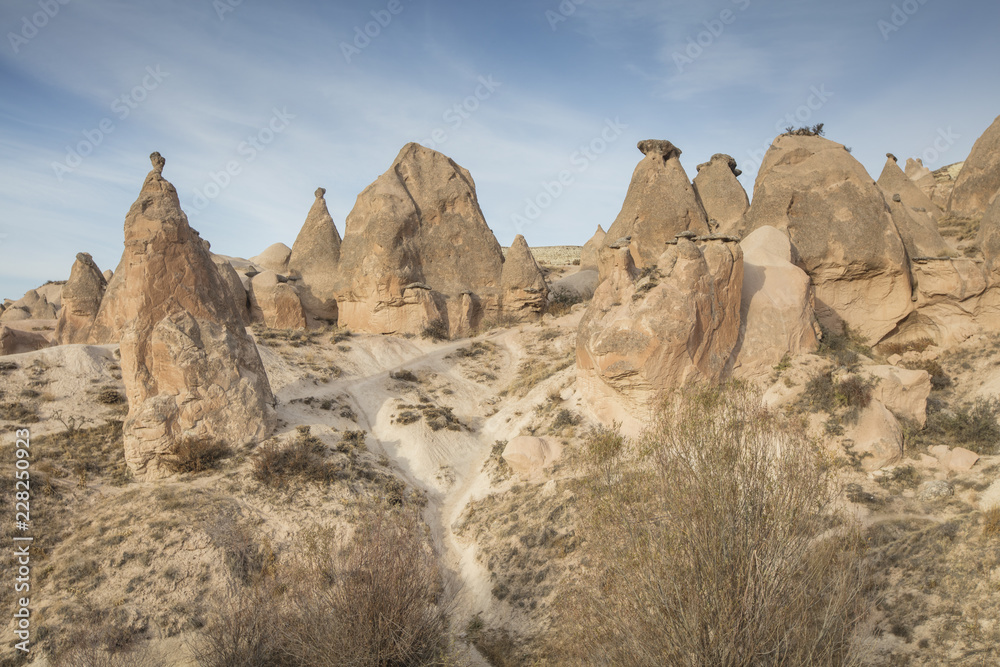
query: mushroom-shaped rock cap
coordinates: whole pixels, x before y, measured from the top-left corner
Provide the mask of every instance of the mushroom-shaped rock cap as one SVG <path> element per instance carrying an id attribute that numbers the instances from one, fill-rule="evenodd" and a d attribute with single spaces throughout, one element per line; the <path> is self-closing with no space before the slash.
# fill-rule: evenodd
<path id="1" fill-rule="evenodd" d="M 886 157 L 894 162 L 898 162 L 898 158 L 892 153 L 887 151 L 886 156 Z"/>
<path id="2" fill-rule="evenodd" d="M 326 192 L 325 188 L 320 187 L 314 192 L 316 199 L 323 198 Z"/>
<path id="3" fill-rule="evenodd" d="M 710 166 L 713 162 L 720 161 L 724 162 L 728 166 L 735 176 L 738 176 L 742 174 L 741 170 L 737 168 L 737 162 L 731 155 L 718 153 L 713 155 L 708 162 L 699 164 L 696 168 L 697 172 L 701 172 L 703 168 Z"/>
<path id="4" fill-rule="evenodd" d="M 163 158 L 159 152 L 153 152 L 150 157 L 154 172 L 161 173 L 165 165 L 165 158 Z"/>
<path id="5" fill-rule="evenodd" d="M 645 156 L 651 153 L 661 155 L 665 161 L 674 158 L 678 158 L 683 152 L 669 141 L 665 140 L 643 140 L 637 143 L 637 147 Z"/>

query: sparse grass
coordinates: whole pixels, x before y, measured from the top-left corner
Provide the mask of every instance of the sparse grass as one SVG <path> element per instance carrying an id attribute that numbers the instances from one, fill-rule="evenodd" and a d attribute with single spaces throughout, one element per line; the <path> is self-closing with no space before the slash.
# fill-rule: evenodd
<path id="1" fill-rule="evenodd" d="M 938 223 L 938 227 L 942 236 L 952 237 L 959 241 L 974 241 L 978 235 L 981 221 L 977 219 L 973 219 L 948 216 L 941 219 Z"/>
<path id="2" fill-rule="evenodd" d="M 914 352 L 921 353 L 934 343 L 930 338 L 922 338 L 920 339 L 901 342 L 889 342 L 881 343 L 877 346 L 879 352 L 887 358 L 896 354 L 902 355 L 908 352 Z"/>
<path id="3" fill-rule="evenodd" d="M 522 363 L 514 380 L 500 395 L 512 395 L 520 398 L 525 395 L 536 386 L 553 375 L 573 365 L 575 359 L 571 354 L 562 359 L 550 364 L 541 363 L 537 360 L 532 360 Z"/>
<path id="4" fill-rule="evenodd" d="M 994 506 L 983 512 L 983 536 L 992 538 L 1000 535 L 1000 506 Z"/>
<path id="5" fill-rule="evenodd" d="M 395 372 L 390 372 L 389 375 L 391 379 L 407 382 L 415 383 L 419 382 L 419 378 L 411 371 L 405 369 Z"/>
<path id="6" fill-rule="evenodd" d="M 37 406 L 31 403 L 21 402 L 4 402 L 0 404 L 0 420 L 13 422 L 21 425 L 37 423 L 41 419 L 37 411 Z"/>
<path id="7" fill-rule="evenodd" d="M 297 438 L 291 443 L 283 447 L 274 442 L 266 443 L 257 449 L 252 459 L 252 477 L 266 486 L 279 487 L 294 478 L 312 482 L 328 483 L 338 478 L 345 469 L 344 462 L 335 461 L 326 456 L 326 448 L 320 440 L 310 435 L 304 435 L 300 433 Z"/>
<path id="8" fill-rule="evenodd" d="M 938 361 L 932 360 L 923 360 L 914 362 L 904 362 L 900 365 L 904 368 L 912 370 L 923 370 L 929 373 L 932 390 L 939 391 L 951 386 L 952 382 L 951 377 L 947 374 L 942 366 Z"/>
<path id="9" fill-rule="evenodd" d="M 800 401 L 814 411 L 824 411 L 833 416 L 841 417 L 850 424 L 856 422 L 862 410 L 870 404 L 872 393 L 877 381 L 855 374 L 851 374 L 839 380 L 834 379 L 832 371 L 825 371 L 811 378 L 807 383 Z"/>
<path id="10" fill-rule="evenodd" d="M 104 405 L 117 405 L 125 402 L 125 398 L 115 387 L 103 387 L 97 397 L 97 402 Z"/>
<path id="11" fill-rule="evenodd" d="M 821 341 L 817 353 L 831 359 L 840 366 L 844 366 L 850 370 L 855 368 L 860 361 L 859 356 L 863 355 L 869 358 L 873 356 L 872 350 L 859 335 L 850 329 L 845 323 L 843 327 L 843 332 L 839 333 L 823 328 Z"/>

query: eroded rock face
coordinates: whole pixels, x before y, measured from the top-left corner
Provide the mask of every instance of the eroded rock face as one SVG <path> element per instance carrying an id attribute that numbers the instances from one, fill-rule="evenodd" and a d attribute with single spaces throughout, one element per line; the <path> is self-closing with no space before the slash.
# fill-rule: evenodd
<path id="1" fill-rule="evenodd" d="M 41 288 L 28 290 L 22 298 L 12 303 L 0 317 L 0 321 L 13 321 L 25 319 L 51 320 L 58 317 L 58 307 L 49 301 L 44 294 L 40 292 Z"/>
<path id="2" fill-rule="evenodd" d="M 800 265 L 809 275 L 815 290 L 816 315 L 824 326 L 839 329 L 844 322 L 870 342 L 877 342 L 912 310 L 910 278 L 905 250 L 882 192 L 860 164 L 841 145 L 820 137 L 782 135 L 776 139 L 766 155 L 757 177 L 752 204 L 746 215 L 747 231 L 767 225 L 787 233 L 800 256 Z"/>
<path id="3" fill-rule="evenodd" d="M 736 235 L 741 235 L 743 231 L 743 218 L 749 206 L 749 200 L 745 191 L 737 179 L 741 173 L 734 158 L 724 154 L 714 154 L 709 162 L 698 165 L 693 185 L 705 210 L 711 231 L 718 233 Z"/>
<path id="4" fill-rule="evenodd" d="M 696 379 L 715 382 L 723 379 L 739 335 L 741 294 L 743 279 L 743 256 L 738 244 L 713 240 L 700 246 L 682 237 L 645 271 L 637 268 L 627 247 L 617 250 L 607 279 L 599 286 L 579 326 L 577 340 L 578 383 L 595 415 L 606 423 L 624 421 L 626 430 L 645 419 L 649 407 L 660 393 Z"/>
<path id="5" fill-rule="evenodd" d="M 980 219 L 1000 190 L 1000 117 L 999 115 L 975 143 L 958 176 L 949 200 L 948 209 L 950 215 L 961 218 Z"/>
<path id="6" fill-rule="evenodd" d="M 735 358 L 735 374 L 742 376 L 751 376 L 768 372 L 787 355 L 792 356 L 815 351 L 818 346 L 811 285 L 808 275 L 795 264 L 796 256 L 787 235 L 772 227 L 762 225 L 739 243 L 743 253 L 743 272 L 740 339 Z"/>
<path id="7" fill-rule="evenodd" d="M 536 262 L 523 236 L 518 233 L 507 253 L 501 275 L 502 299 L 502 311 L 508 317 L 518 321 L 531 321 L 540 318 L 545 309 L 548 299 L 549 290 L 543 273 Z"/>
<path id="8" fill-rule="evenodd" d="M 606 232 L 601 225 L 598 225 L 596 232 L 584 245 L 581 250 L 580 271 L 597 269 L 599 260 L 599 251 L 606 236 Z"/>
<path id="9" fill-rule="evenodd" d="M 299 278 L 296 287 L 304 308 L 313 317 L 336 322 L 338 315 L 334 290 L 340 257 L 341 237 L 329 212 L 324 198 L 325 188 L 318 188 L 315 193 L 316 198 L 294 243 L 288 265 L 289 272 Z"/>
<path id="10" fill-rule="evenodd" d="M 86 343 L 103 299 L 107 283 L 102 273 L 90 255 L 86 253 L 78 253 L 71 271 L 70 278 L 62 290 L 62 300 L 63 306 L 60 313 L 55 335 L 60 344 Z"/>
<path id="11" fill-rule="evenodd" d="M 474 182 L 468 171 L 440 153 L 411 142 L 400 151 L 390 168 L 359 195 L 355 207 L 346 219 L 336 290 L 340 326 L 377 333 L 420 333 L 432 320 L 442 320 L 453 334 L 476 327 L 479 323 L 464 321 L 470 311 L 463 304 L 467 295 L 479 304 L 478 313 L 498 313 L 503 252 L 485 221 L 477 201 Z"/>
<path id="12" fill-rule="evenodd" d="M 259 322 L 272 329 L 302 329 L 306 327 L 306 316 L 299 296 L 291 285 L 280 281 L 278 275 L 272 271 L 265 271 L 256 275 L 251 279 L 250 298 L 250 312 L 252 322 Z"/>
<path id="13" fill-rule="evenodd" d="M 266 437 L 275 424 L 274 401 L 256 346 L 248 334 L 226 285 L 201 238 L 190 228 L 173 186 L 162 177 L 163 159 L 155 152 L 151 157 L 154 166 L 125 220 L 125 252 L 106 294 L 97 320 L 123 321 L 120 346 L 122 373 L 129 405 L 124 431 L 126 461 L 139 478 L 151 479 L 167 475 L 174 448 L 182 439 L 218 439 L 237 446 Z"/>
<path id="14" fill-rule="evenodd" d="M 52 342 L 42 333 L 20 329 L 15 326 L 0 325 L 0 356 L 30 352 L 51 346 Z"/>
<path id="15" fill-rule="evenodd" d="M 246 325 L 250 324 L 250 317 L 248 293 L 240 277 L 228 259 L 222 256 L 212 254 L 211 257 L 227 287 L 227 291 L 241 317 L 241 321 Z"/>
<path id="16" fill-rule="evenodd" d="M 935 179 L 930 169 L 924 166 L 921 158 L 908 158 L 905 164 L 904 174 L 931 200 L 935 187 Z M 940 211 L 940 206 L 935 205 Z"/>
<path id="17" fill-rule="evenodd" d="M 882 190 L 899 233 L 910 258 L 925 257 L 947 257 L 953 252 L 940 233 L 937 224 L 941 214 L 937 207 L 899 167 L 895 158 L 889 156 L 877 183 Z"/>
<path id="18" fill-rule="evenodd" d="M 640 268 L 653 265 L 666 248 L 666 244 L 682 231 L 692 231 L 699 235 L 709 234 L 708 221 L 703 207 L 679 160 L 681 151 L 667 140 L 646 140 L 639 142 L 638 147 L 644 156 L 635 169 L 620 213 L 609 229 L 603 243 L 599 261 L 601 280 L 605 279 L 616 261 L 615 246 L 621 246 L 624 238 L 636 265 Z"/>
<path id="19" fill-rule="evenodd" d="M 991 285 L 1000 284 L 1000 197 L 997 197 L 987 209 L 981 220 L 977 243 L 984 256 L 986 269 Z"/>

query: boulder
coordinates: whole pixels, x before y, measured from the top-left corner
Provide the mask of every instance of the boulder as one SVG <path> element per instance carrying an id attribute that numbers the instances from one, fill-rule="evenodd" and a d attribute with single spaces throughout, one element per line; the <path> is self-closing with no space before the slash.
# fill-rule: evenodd
<path id="1" fill-rule="evenodd" d="M 800 265 L 809 275 L 814 286 L 816 314 L 822 325 L 838 330 L 845 323 L 869 342 L 877 342 L 912 310 L 910 279 L 906 252 L 882 192 L 858 161 L 841 145 L 817 136 L 782 135 L 775 140 L 765 157 L 757 176 L 752 204 L 745 218 L 748 232 L 766 225 L 778 228 L 789 236 L 800 257 Z"/>
<path id="2" fill-rule="evenodd" d="M 794 263 L 796 256 L 787 236 L 773 227 L 762 226 L 752 232 L 739 243 L 743 254 L 743 281 L 742 285 L 740 338 L 735 353 L 735 372 L 742 377 L 768 372 L 787 355 L 793 356 L 814 351 L 818 348 L 817 328 L 813 309 L 812 290 L 808 275 Z"/>
<path id="3" fill-rule="evenodd" d="M 94 330 L 104 315 L 110 323 L 123 320 L 120 348 L 122 375 L 130 408 L 123 427 L 126 461 L 139 479 L 154 479 L 169 474 L 179 442 L 218 440 L 237 447 L 265 438 L 275 425 L 274 400 L 257 348 L 244 327 L 241 316 L 210 253 L 183 213 L 175 188 L 161 176 L 165 160 L 157 153 L 151 154 L 152 168 L 125 219 L 125 251 L 105 296 Z"/>
<path id="4" fill-rule="evenodd" d="M 288 246 L 282 243 L 274 243 L 258 255 L 251 257 L 249 261 L 258 267 L 283 275 L 287 274 L 289 269 L 289 262 L 292 251 Z"/>
<path id="5" fill-rule="evenodd" d="M 432 320 L 442 320 L 452 334 L 475 328 L 480 323 L 464 321 L 468 312 L 465 295 L 480 303 L 479 313 L 498 314 L 503 252 L 480 211 L 472 175 L 443 154 L 411 142 L 400 151 L 390 168 L 362 192 L 346 221 L 336 288 L 339 324 L 354 330 L 381 333 L 421 333 Z"/>
<path id="6" fill-rule="evenodd" d="M 508 251 L 501 271 L 502 309 L 504 315 L 517 321 L 531 321 L 540 318 L 548 302 L 549 289 L 543 273 L 536 262 L 523 236 L 518 233 Z"/>
<path id="7" fill-rule="evenodd" d="M 877 470 L 897 462 L 902 458 L 903 446 L 903 432 L 897 420 L 890 410 L 877 399 L 872 399 L 868 406 L 862 411 L 856 424 L 847 429 L 847 439 L 853 442 L 853 452 L 862 457 L 861 462 L 862 468 L 867 471 Z"/>
<path id="8" fill-rule="evenodd" d="M 954 217 L 973 219 L 980 219 L 1000 190 L 1000 116 L 998 116 L 984 133 L 977 139 L 956 180 L 948 204 L 948 213 Z"/>
<path id="9" fill-rule="evenodd" d="M 519 436 L 509 440 L 502 453 L 502 457 L 515 472 L 523 476 L 535 476 L 542 473 L 543 469 L 555 461 L 560 457 L 562 449 L 558 442 L 548 440 L 544 438 L 529 436 Z"/>
<path id="10" fill-rule="evenodd" d="M 552 282 L 549 288 L 549 300 L 551 301 L 561 294 L 568 294 L 573 300 L 586 301 L 591 299 L 598 285 L 599 277 L 598 270 L 595 268 L 578 271 Z"/>
<path id="11" fill-rule="evenodd" d="M 952 254 L 952 250 L 939 232 L 937 221 L 942 217 L 937 207 L 899 168 L 895 158 L 889 156 L 877 182 L 882 191 L 890 210 L 894 222 L 910 258 L 923 257 L 947 257 Z"/>
<path id="12" fill-rule="evenodd" d="M 586 401 L 598 419 L 606 423 L 628 420 L 627 430 L 632 430 L 648 416 L 648 409 L 662 392 L 694 380 L 716 382 L 723 379 L 739 335 L 743 258 L 738 243 L 713 241 L 700 246 L 686 238 L 680 238 L 675 245 L 668 245 L 655 264 L 642 270 L 636 267 L 628 248 L 619 249 L 607 279 L 600 284 L 580 323 L 577 336 L 577 378 Z"/>
<path id="13" fill-rule="evenodd" d="M 270 329 L 305 329 L 307 323 L 304 309 L 296 291 L 292 286 L 279 280 L 279 276 L 274 271 L 265 271 L 254 276 L 251 280 L 251 287 L 249 295 L 251 321 L 262 323 Z"/>
<path id="14" fill-rule="evenodd" d="M 693 186 L 705 210 L 711 231 L 724 234 L 742 235 L 743 231 L 743 218 L 749 206 L 749 200 L 745 191 L 737 178 L 741 173 L 734 158 L 724 154 L 714 154 L 708 163 L 699 164 Z"/>
<path id="15" fill-rule="evenodd" d="M 952 449 L 945 445 L 935 445 L 928 448 L 929 453 L 936 458 L 942 467 L 951 470 L 963 472 L 971 470 L 974 465 L 979 461 L 980 456 L 974 452 L 965 448 L 957 447 Z"/>
<path id="16" fill-rule="evenodd" d="M 691 231 L 698 235 L 709 234 L 708 220 L 703 207 L 679 160 L 680 150 L 667 140 L 645 140 L 638 143 L 638 149 L 645 155 L 635 169 L 620 212 L 607 232 L 599 256 L 600 277 L 603 281 L 617 261 L 616 246 L 628 245 L 636 266 L 641 269 L 655 264 L 669 242 L 680 232 Z"/>
<path id="17" fill-rule="evenodd" d="M 27 320 L 32 318 L 31 314 L 27 309 L 9 304 L 0 315 L 0 323 L 9 323 L 11 322 Z"/>
<path id="18" fill-rule="evenodd" d="M 60 344 L 86 343 L 92 326 L 99 310 L 108 283 L 89 253 L 78 253 L 72 267 L 70 277 L 62 291 L 63 306 L 60 313 L 55 335 Z"/>
<path id="19" fill-rule="evenodd" d="M 109 282 L 112 278 L 114 274 L 114 272 L 110 269 L 106 269 L 103 273 L 103 278 L 104 276 L 105 280 Z"/>
<path id="20" fill-rule="evenodd" d="M 865 366 L 865 371 L 871 374 L 877 381 L 872 395 L 896 416 L 914 421 L 922 427 L 925 425 L 927 400 L 931 391 L 930 375 L 924 370 L 910 370 L 890 365 Z"/>
<path id="21" fill-rule="evenodd" d="M 325 188 L 318 188 L 315 192 L 315 200 L 295 241 L 288 264 L 289 273 L 299 278 L 296 287 L 305 310 L 313 317 L 336 322 L 338 315 L 334 289 L 340 257 L 341 238 L 324 199 Z"/>
<path id="22" fill-rule="evenodd" d="M 35 351 L 52 346 L 52 341 L 41 332 L 28 331 L 5 325 L 0 325 L 0 355 L 18 354 Z"/>
<path id="23" fill-rule="evenodd" d="M 599 260 L 599 251 L 607 234 L 600 224 L 593 236 L 583 245 L 581 252 L 580 267 L 579 271 L 597 269 Z"/>

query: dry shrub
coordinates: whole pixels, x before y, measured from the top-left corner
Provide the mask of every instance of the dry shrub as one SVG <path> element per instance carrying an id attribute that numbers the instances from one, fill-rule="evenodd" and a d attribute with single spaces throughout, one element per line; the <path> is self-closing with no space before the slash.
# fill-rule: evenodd
<path id="1" fill-rule="evenodd" d="M 550 296 L 547 306 L 547 312 L 552 315 L 557 317 L 569 313 L 574 305 L 583 302 L 583 298 L 575 292 L 564 289 L 559 289 Z"/>
<path id="2" fill-rule="evenodd" d="M 300 431 L 295 440 L 284 447 L 275 442 L 269 442 L 261 446 L 253 455 L 251 474 L 258 481 L 268 486 L 275 487 L 283 485 L 293 478 L 322 483 L 328 483 L 336 479 L 344 470 L 344 463 L 327 458 L 325 445 L 316 437 Z"/>
<path id="3" fill-rule="evenodd" d="M 437 341 L 444 341 L 450 338 L 448 326 L 442 319 L 434 319 L 428 323 L 421 333 L 421 338 L 430 339 Z"/>
<path id="4" fill-rule="evenodd" d="M 304 537 L 301 557 L 278 568 L 273 577 L 233 591 L 228 600 L 221 601 L 194 653 L 199 664 L 208 667 L 258 667 L 360 665 L 405 667 L 442 664 L 446 641 L 446 624 L 440 601 L 441 581 L 434 556 L 424 543 L 422 527 L 417 514 L 380 505 L 366 510 L 350 540 L 325 529 Z"/>
<path id="5" fill-rule="evenodd" d="M 1000 535 L 1000 506 L 993 506 L 984 511 L 983 516 L 983 534 L 988 537 Z"/>
<path id="6" fill-rule="evenodd" d="M 822 452 L 768 413 L 749 387 L 733 383 L 723 388 L 691 388 L 669 396 L 641 439 L 627 440 L 610 431 L 599 432 L 593 440 L 584 487 L 592 510 L 585 537 L 591 565 L 574 591 L 563 598 L 554 627 L 566 628 L 551 647 L 555 660 L 569 664 L 687 665 L 852 665 L 857 657 L 851 637 L 869 607 L 862 593 L 866 578 L 862 560 L 863 542 L 855 525 L 845 521 L 836 528 L 830 504 L 833 497 Z"/>
<path id="7" fill-rule="evenodd" d="M 194 437 L 186 437 L 176 442 L 169 451 L 170 458 L 163 461 L 167 468 L 176 473 L 196 473 L 215 468 L 222 459 L 232 456 L 232 449 L 228 444 L 221 440 L 209 437 L 198 438 Z"/>

